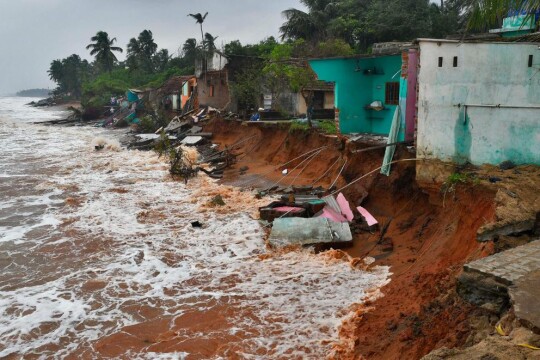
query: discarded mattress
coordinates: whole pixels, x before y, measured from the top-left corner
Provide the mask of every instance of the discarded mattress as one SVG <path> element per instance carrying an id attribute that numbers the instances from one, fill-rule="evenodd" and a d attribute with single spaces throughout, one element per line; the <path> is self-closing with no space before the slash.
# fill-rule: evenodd
<path id="1" fill-rule="evenodd" d="M 273 227 L 270 235 L 269 242 L 273 247 L 282 247 L 298 245 L 302 246 L 306 245 L 325 244 L 336 244 L 351 243 L 353 238 L 348 222 L 340 223 L 334 222 L 322 217 L 314 218 L 294 218 L 283 218 L 275 219 L 273 223 Z"/>

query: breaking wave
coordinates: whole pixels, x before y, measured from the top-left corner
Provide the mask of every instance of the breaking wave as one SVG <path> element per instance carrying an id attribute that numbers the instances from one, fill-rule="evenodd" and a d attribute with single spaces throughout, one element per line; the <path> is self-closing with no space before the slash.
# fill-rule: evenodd
<path id="1" fill-rule="evenodd" d="M 334 256 L 318 255 L 308 251 L 272 253 L 264 243 L 265 231 L 250 215 L 258 204 L 250 193 L 218 185 L 203 176 L 185 185 L 169 178 L 166 165 L 155 154 L 114 148 L 115 151 L 94 151 L 95 144 L 117 144 L 112 138 L 121 133 L 86 127 L 74 128 L 47 127 L 4 118 L 0 123 L 0 328 L 0 357 L 15 356 L 46 358 L 84 357 L 165 358 L 227 358 L 233 356 L 244 358 L 325 358 L 338 338 L 339 327 L 355 304 L 380 295 L 378 289 L 388 282 L 389 270 L 385 267 L 375 267 L 369 271 L 354 269 L 349 262 Z M 216 193 L 225 194 L 226 211 L 207 208 L 208 198 Z M 191 227 L 194 221 L 202 222 L 202 228 Z M 16 112 L 27 111 L 19 104 Z"/>

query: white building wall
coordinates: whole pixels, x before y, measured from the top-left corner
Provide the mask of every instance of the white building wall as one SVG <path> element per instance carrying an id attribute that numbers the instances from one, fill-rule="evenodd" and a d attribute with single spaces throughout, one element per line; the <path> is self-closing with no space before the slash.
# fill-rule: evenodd
<path id="1" fill-rule="evenodd" d="M 417 143 L 418 156 L 462 163 L 468 161 L 477 165 L 486 163 L 497 164 L 506 160 L 511 160 L 518 164 L 533 163 L 540 165 L 540 52 L 538 44 L 522 43 L 464 43 L 445 41 L 420 40 L 420 60 L 418 106 Z M 513 106 L 517 108 L 489 108 L 468 106 L 466 118 L 464 107 L 455 106 L 459 104 L 474 105 L 498 105 Z M 528 67 L 529 55 L 533 55 L 533 67 Z M 442 67 L 438 66 L 439 57 L 444 58 Z M 457 57 L 457 67 L 453 66 L 453 57 Z M 527 109 L 528 106 L 539 107 L 536 109 Z"/>

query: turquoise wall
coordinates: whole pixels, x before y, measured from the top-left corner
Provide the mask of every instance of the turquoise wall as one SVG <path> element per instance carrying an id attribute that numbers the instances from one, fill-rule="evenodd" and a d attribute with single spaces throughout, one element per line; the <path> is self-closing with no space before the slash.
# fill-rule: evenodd
<path id="1" fill-rule="evenodd" d="M 368 133 L 382 135 L 388 135 L 396 105 L 384 104 L 387 109 L 380 111 L 366 110 L 365 107 L 375 101 L 380 101 L 384 103 L 386 82 L 400 82 L 400 97 L 405 98 L 407 82 L 400 78 L 402 62 L 400 55 L 373 58 L 353 59 L 320 59 L 310 60 L 310 64 L 320 80 L 335 82 L 336 86 L 335 106 L 340 110 L 340 131 L 345 134 L 356 133 Z M 403 105 L 402 110 L 402 124 L 404 128 L 405 101 L 400 101 Z M 363 70 L 376 68 L 376 74 L 365 74 Z M 400 134 L 400 140 L 404 140 L 404 129 Z M 360 71 L 356 71 L 359 66 Z"/>

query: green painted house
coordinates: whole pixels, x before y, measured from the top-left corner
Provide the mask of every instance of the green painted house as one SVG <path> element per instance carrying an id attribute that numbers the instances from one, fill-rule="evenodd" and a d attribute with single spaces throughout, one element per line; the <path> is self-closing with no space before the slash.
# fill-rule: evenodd
<path id="1" fill-rule="evenodd" d="M 414 113 L 411 118 L 412 123 L 407 125 L 407 93 L 409 73 L 409 50 L 402 50 L 389 55 L 362 55 L 350 57 L 314 59 L 308 61 L 320 80 L 326 81 L 335 83 L 335 100 L 336 118 L 339 122 L 339 129 L 342 134 L 363 133 L 388 136 L 395 115 L 397 110 L 400 121 L 398 140 L 413 139 L 414 135 Z M 415 79 L 413 86 L 416 86 L 416 72 L 411 80 Z M 416 71 L 416 64 L 412 70 Z M 416 53 L 414 58 L 416 62 Z"/>

